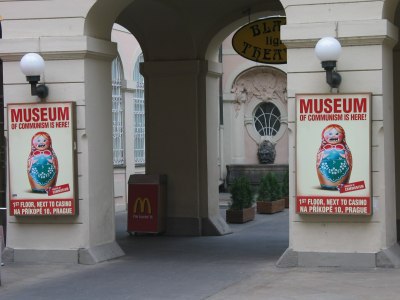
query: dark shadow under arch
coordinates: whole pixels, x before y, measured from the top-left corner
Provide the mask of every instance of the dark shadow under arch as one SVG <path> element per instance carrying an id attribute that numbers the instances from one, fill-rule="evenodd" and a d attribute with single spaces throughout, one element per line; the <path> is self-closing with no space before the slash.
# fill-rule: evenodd
<path id="1" fill-rule="evenodd" d="M 3 226 L 3 235 L 5 238 L 6 232 L 7 217 L 6 208 L 6 145 L 4 135 L 4 98 L 3 75 L 3 62 L 0 58 L 0 105 L 1 109 L 0 116 L 0 210 L 0 226 Z M 2 37 L 2 33 L 1 20 L 0 23 L 0 40 Z M 3 242 L 0 238 L 0 251 L 1 249 L 1 243 Z"/>
<path id="2" fill-rule="evenodd" d="M 396 186 L 396 209 L 397 231 L 397 240 L 400 241 L 400 89 L 399 85 L 400 79 L 400 42 L 398 42 L 393 49 L 393 101 L 394 123 L 395 154 L 395 172 L 396 180 L 395 178 Z M 395 11 L 394 23 L 399 29 L 400 25 L 400 4 Z"/>

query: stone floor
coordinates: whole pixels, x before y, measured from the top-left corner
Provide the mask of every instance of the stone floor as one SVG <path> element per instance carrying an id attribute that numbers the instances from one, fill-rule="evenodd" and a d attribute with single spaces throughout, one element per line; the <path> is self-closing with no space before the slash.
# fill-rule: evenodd
<path id="1" fill-rule="evenodd" d="M 272 215 L 256 215 L 256 220 L 243 224 L 231 224 L 232 234 L 216 237 L 176 237 L 147 235 L 131 236 L 126 232 L 126 212 L 116 213 L 117 241 L 127 255 L 120 258 L 94 265 L 58 264 L 32 264 L 8 263 L 1 268 L 2 284 L 0 291 L 0 300 L 73 299 L 155 299 L 193 300 L 204 299 L 220 300 L 225 299 L 244 299 L 311 300 L 400 299 L 400 269 L 290 268 L 276 268 L 275 263 L 288 246 L 288 209 L 283 212 Z M 221 214 L 224 216 L 228 195 L 221 195 Z"/>

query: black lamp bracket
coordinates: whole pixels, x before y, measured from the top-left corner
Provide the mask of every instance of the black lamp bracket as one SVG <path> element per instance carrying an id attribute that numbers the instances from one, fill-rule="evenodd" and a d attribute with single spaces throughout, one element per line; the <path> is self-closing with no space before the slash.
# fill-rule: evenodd
<path id="1" fill-rule="evenodd" d="M 323 61 L 321 64 L 324 69 L 325 69 L 326 73 L 326 81 L 330 86 L 332 88 L 337 88 L 340 86 L 341 82 L 341 76 L 340 74 L 336 72 L 335 67 L 336 69 L 336 61 Z"/>
<path id="2" fill-rule="evenodd" d="M 28 82 L 30 83 L 31 87 L 31 95 L 34 96 L 38 96 L 41 100 L 42 102 L 48 95 L 48 88 L 47 86 L 43 84 L 37 85 L 40 79 L 40 76 L 26 76 Z"/>

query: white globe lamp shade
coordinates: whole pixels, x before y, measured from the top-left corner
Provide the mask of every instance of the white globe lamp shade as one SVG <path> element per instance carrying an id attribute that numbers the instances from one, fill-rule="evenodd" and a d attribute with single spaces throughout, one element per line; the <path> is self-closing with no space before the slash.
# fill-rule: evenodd
<path id="1" fill-rule="evenodd" d="M 315 52 L 316 56 L 320 59 L 321 62 L 328 61 L 337 61 L 340 56 L 341 52 L 341 45 L 339 41 L 333 37 L 325 37 L 320 39 L 317 43 L 315 47 Z"/>
<path id="2" fill-rule="evenodd" d="M 23 56 L 20 62 L 20 67 L 23 73 L 27 76 L 39 76 L 44 72 L 45 64 L 43 59 L 39 54 L 35 53 L 28 53 Z"/>

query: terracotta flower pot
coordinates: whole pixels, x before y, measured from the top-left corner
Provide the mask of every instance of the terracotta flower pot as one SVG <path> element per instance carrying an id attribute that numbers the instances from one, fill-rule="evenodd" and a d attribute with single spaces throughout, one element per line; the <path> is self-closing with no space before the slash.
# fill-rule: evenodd
<path id="1" fill-rule="evenodd" d="M 249 208 L 245 208 L 241 210 L 234 210 L 230 209 L 226 210 L 226 222 L 229 223 L 244 223 L 253 220 L 255 217 L 255 208 L 254 206 Z"/>
<path id="2" fill-rule="evenodd" d="M 289 208 L 289 197 L 284 197 L 285 201 L 285 208 Z"/>
<path id="3" fill-rule="evenodd" d="M 284 210 L 285 208 L 285 199 L 278 199 L 280 200 L 272 201 L 257 201 L 257 213 L 264 214 L 271 214 L 279 212 Z"/>

